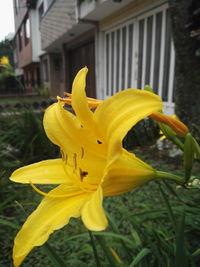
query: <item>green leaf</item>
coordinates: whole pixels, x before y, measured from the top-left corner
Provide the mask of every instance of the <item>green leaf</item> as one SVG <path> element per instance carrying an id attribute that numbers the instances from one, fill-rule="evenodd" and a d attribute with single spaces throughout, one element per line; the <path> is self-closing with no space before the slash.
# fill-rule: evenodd
<path id="1" fill-rule="evenodd" d="M 139 235 L 137 231 L 133 229 L 131 233 L 135 241 L 135 247 L 141 246 L 142 244 L 142 242 Z"/>
<path id="2" fill-rule="evenodd" d="M 20 228 L 21 227 L 9 221 L 4 219 L 0 219 L 0 225 L 3 225 L 11 227 L 11 228 L 19 230 Z"/>
<path id="3" fill-rule="evenodd" d="M 102 249 L 103 250 L 106 257 L 109 263 L 109 266 L 113 267 L 117 266 L 117 264 L 112 254 L 109 249 L 105 240 L 103 236 L 99 235 L 96 235 L 96 239 L 97 239 Z M 94 232 L 93 233 L 94 235 Z"/>
<path id="4" fill-rule="evenodd" d="M 46 242 L 43 246 L 43 248 L 45 251 L 47 255 L 50 259 L 52 262 L 54 267 L 67 267 L 67 266 L 64 261 L 60 258 L 52 247 L 47 243 Z"/>
<path id="5" fill-rule="evenodd" d="M 192 257 L 196 257 L 200 255 L 200 248 L 197 249 L 197 250 L 192 253 Z"/>
<path id="6" fill-rule="evenodd" d="M 187 257 L 185 244 L 184 239 L 185 220 L 185 211 L 183 211 L 182 216 L 177 229 L 176 238 L 176 242 L 175 259 L 175 267 L 187 267 L 188 265 L 188 259 Z"/>
<path id="7" fill-rule="evenodd" d="M 97 251 L 97 250 L 94 240 L 93 235 L 91 231 L 88 231 L 89 233 L 90 238 L 92 247 L 93 249 L 94 258 L 96 263 L 96 266 L 99 267 L 101 266 L 99 258 Z"/>
<path id="8" fill-rule="evenodd" d="M 137 265 L 140 261 L 142 261 L 143 258 L 150 253 L 151 253 L 151 250 L 147 248 L 143 248 L 137 255 L 130 265 L 129 267 L 133 267 Z"/>
<path id="9" fill-rule="evenodd" d="M 109 221 L 109 225 L 110 225 L 114 233 L 119 234 L 120 234 L 119 230 L 114 220 L 111 216 L 110 214 L 106 213 L 106 215 Z M 123 249 L 126 256 L 128 262 L 130 262 L 132 258 L 132 257 L 128 248 L 127 247 L 125 242 L 123 241 L 125 240 L 120 240 L 121 246 L 122 250 Z"/>
<path id="10" fill-rule="evenodd" d="M 124 236 L 123 235 L 107 232 L 93 232 L 93 235 L 98 236 L 106 236 L 115 238 L 123 240 L 132 246 L 135 246 L 135 243 Z"/>
<path id="11" fill-rule="evenodd" d="M 171 207 L 167 197 L 165 193 L 161 187 L 160 186 L 160 191 L 164 202 L 166 206 L 169 218 L 171 222 L 175 232 L 176 232 L 177 227 L 176 224 L 175 215 L 174 217 L 173 211 Z"/>

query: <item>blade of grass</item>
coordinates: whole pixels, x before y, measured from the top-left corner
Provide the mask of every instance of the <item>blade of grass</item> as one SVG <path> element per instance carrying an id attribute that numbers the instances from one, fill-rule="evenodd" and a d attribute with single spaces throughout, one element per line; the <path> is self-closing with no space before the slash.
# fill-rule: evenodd
<path id="1" fill-rule="evenodd" d="M 166 195 L 161 186 L 160 185 L 160 189 L 161 195 L 167 209 L 168 215 L 170 220 L 175 232 L 176 232 L 177 227 L 175 218 L 171 207 Z"/>
<path id="2" fill-rule="evenodd" d="M 64 261 L 60 258 L 52 247 L 47 243 L 46 242 L 43 246 L 43 248 L 45 252 L 50 259 L 54 265 L 52 266 L 57 267 L 67 267 L 67 266 Z"/>
<path id="3" fill-rule="evenodd" d="M 110 250 L 109 249 L 103 236 L 97 235 L 95 235 L 95 236 L 99 243 L 102 249 L 103 250 L 106 257 L 109 263 L 109 266 L 113 267 L 117 267 L 116 261 L 115 260 Z"/>
<path id="4" fill-rule="evenodd" d="M 183 211 L 180 222 L 178 226 L 176 237 L 176 242 L 175 259 L 175 267 L 187 267 L 188 265 L 188 259 L 185 245 L 184 238 L 185 220 L 185 210 L 183 210 Z"/>
<path id="5" fill-rule="evenodd" d="M 3 219 L 0 218 L 0 225 L 3 225 L 11 227 L 11 228 L 19 230 L 20 228 L 21 227 L 7 220 Z"/>
<path id="6" fill-rule="evenodd" d="M 96 247 L 94 240 L 93 235 L 91 231 L 88 231 L 90 238 L 92 247 L 95 260 L 96 265 L 97 267 L 101 267 L 100 261 L 98 255 Z"/>
<path id="7" fill-rule="evenodd" d="M 192 257 L 196 257 L 200 255 L 200 248 L 199 248 L 192 253 Z"/>
<path id="8" fill-rule="evenodd" d="M 111 216 L 107 213 L 106 215 L 109 221 L 109 225 L 110 225 L 114 233 L 119 234 L 120 234 L 119 230 L 116 224 Z M 122 246 L 121 246 L 125 253 L 128 260 L 128 262 L 130 262 L 132 258 L 128 248 L 127 247 L 125 242 L 123 241 L 125 240 L 120 240 L 120 242 Z"/>
<path id="9" fill-rule="evenodd" d="M 174 189 L 167 181 L 163 180 L 163 182 L 170 193 L 176 197 L 180 202 L 184 202 L 183 201 L 180 197 L 176 192 Z"/>
<path id="10" fill-rule="evenodd" d="M 129 267 L 133 267 L 135 266 L 142 261 L 143 258 L 150 253 L 151 253 L 151 250 L 147 248 L 143 248 L 137 255 L 130 265 Z"/>
<path id="11" fill-rule="evenodd" d="M 93 235 L 95 235 L 95 237 L 98 236 L 107 236 L 120 239 L 125 241 L 127 243 L 132 246 L 134 246 L 134 242 L 125 237 L 125 236 L 118 234 L 107 232 L 93 232 Z"/>

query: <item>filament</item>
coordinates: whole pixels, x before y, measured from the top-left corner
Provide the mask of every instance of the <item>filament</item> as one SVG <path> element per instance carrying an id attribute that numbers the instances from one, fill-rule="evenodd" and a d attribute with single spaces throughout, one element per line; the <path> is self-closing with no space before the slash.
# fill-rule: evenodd
<path id="1" fill-rule="evenodd" d="M 46 196 L 52 198 L 62 198 L 74 196 L 80 194 L 80 192 L 76 192 L 64 194 L 60 194 L 58 195 L 56 194 L 46 193 L 37 188 L 30 180 L 30 184 L 33 189 L 38 193 L 41 195 Z"/>

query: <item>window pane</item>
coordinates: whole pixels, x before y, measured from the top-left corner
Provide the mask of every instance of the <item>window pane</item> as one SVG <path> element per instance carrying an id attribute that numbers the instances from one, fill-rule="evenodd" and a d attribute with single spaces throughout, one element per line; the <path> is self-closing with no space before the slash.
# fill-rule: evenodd
<path id="1" fill-rule="evenodd" d="M 151 16 L 147 18 L 147 38 L 146 55 L 146 67 L 145 80 L 145 84 L 149 84 L 150 82 L 150 73 L 151 57 L 152 41 L 152 26 L 153 16 Z"/>
<path id="2" fill-rule="evenodd" d="M 28 17 L 25 24 L 26 34 L 26 38 L 30 38 L 30 21 Z"/>
<path id="3" fill-rule="evenodd" d="M 116 75 L 116 91 L 119 91 L 119 74 L 120 76 L 119 71 L 120 68 L 119 64 L 120 50 L 120 31 L 118 28 L 117 33 L 117 42 L 116 47 L 117 51 L 116 56 L 116 62 L 117 66 L 116 70 L 117 68 Z"/>
<path id="4" fill-rule="evenodd" d="M 112 32 L 111 35 L 111 58 L 112 62 L 111 67 L 111 78 L 110 76 L 111 80 L 111 95 L 113 95 L 114 91 L 113 92 L 114 80 L 113 82 L 114 76 L 114 62 L 115 64 L 114 59 L 114 45 L 115 47 L 114 38 L 114 32 Z"/>
<path id="5" fill-rule="evenodd" d="M 160 13 L 156 14 L 156 33 L 155 40 L 155 54 L 154 71 L 154 77 L 153 88 L 156 94 L 158 91 L 159 74 L 160 64 L 160 56 L 161 42 L 161 38 L 162 20 L 162 12 L 158 12 Z"/>
<path id="6" fill-rule="evenodd" d="M 132 72 L 132 57 L 133 53 L 132 55 L 133 49 L 133 24 L 130 24 L 128 30 L 129 37 L 128 41 L 129 39 L 128 52 L 128 87 L 131 87 L 131 82 L 133 73 Z"/>
<path id="7" fill-rule="evenodd" d="M 168 95 L 169 77 L 169 73 L 170 61 L 170 57 L 171 39 L 171 23 L 169 15 L 169 11 L 167 9 L 166 18 L 166 23 L 165 40 L 165 44 L 164 61 L 164 71 L 163 76 L 162 99 L 165 101 L 169 100 L 168 99 Z"/>
<path id="8" fill-rule="evenodd" d="M 125 65 L 126 61 L 125 63 L 126 59 L 126 27 L 123 27 L 122 32 L 122 68 L 121 79 L 122 77 L 121 84 L 121 90 L 125 89 Z"/>
<path id="9" fill-rule="evenodd" d="M 106 95 L 109 95 L 109 36 L 107 33 L 106 38 Z"/>
<path id="10" fill-rule="evenodd" d="M 139 23 L 139 44 L 138 61 L 138 82 L 137 86 L 140 90 L 141 87 L 142 73 L 143 63 L 142 65 L 143 59 L 143 49 L 144 33 L 144 20 L 140 20 Z"/>

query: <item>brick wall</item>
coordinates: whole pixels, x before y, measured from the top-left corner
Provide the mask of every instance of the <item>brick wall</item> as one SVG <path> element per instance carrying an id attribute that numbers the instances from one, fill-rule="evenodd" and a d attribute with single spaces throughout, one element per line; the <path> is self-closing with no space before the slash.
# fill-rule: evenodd
<path id="1" fill-rule="evenodd" d="M 40 26 L 41 36 L 42 49 L 44 50 L 50 45 L 65 34 L 76 22 L 76 1 L 72 0 L 56 0 L 47 12 L 42 19 Z"/>

